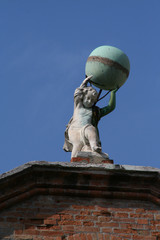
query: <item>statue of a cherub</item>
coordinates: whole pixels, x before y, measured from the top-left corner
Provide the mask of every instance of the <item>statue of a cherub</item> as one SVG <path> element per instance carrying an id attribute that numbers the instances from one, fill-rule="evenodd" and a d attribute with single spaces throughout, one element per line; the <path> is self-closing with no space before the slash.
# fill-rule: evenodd
<path id="1" fill-rule="evenodd" d="M 100 153 L 102 152 L 100 139 L 99 138 L 99 134 L 97 126 L 100 119 L 104 116 L 108 114 L 115 109 L 116 99 L 116 94 L 115 94 L 118 89 L 112 90 L 111 93 L 109 103 L 107 107 L 100 108 L 95 105 L 98 99 L 98 94 L 96 90 L 92 87 L 87 85 L 90 80 L 93 76 L 88 76 L 82 83 L 79 88 L 76 89 L 74 95 L 74 111 L 73 116 L 69 122 L 66 128 L 65 135 L 65 142 L 63 148 L 65 151 L 72 152 L 71 157 L 76 157 L 78 152 L 82 151 L 87 152 L 95 152 Z"/>

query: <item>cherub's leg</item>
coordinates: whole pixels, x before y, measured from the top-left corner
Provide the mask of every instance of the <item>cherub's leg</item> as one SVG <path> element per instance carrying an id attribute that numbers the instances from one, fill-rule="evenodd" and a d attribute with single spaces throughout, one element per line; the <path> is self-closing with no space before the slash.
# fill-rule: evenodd
<path id="1" fill-rule="evenodd" d="M 101 148 L 99 144 L 99 139 L 97 131 L 95 127 L 93 126 L 88 126 L 85 130 L 85 136 L 88 140 L 91 148 L 93 152 L 101 152 L 102 149 Z"/>
<path id="2" fill-rule="evenodd" d="M 69 139 L 73 146 L 72 151 L 71 157 L 76 157 L 77 153 L 80 151 L 81 151 L 82 148 L 84 144 L 82 143 L 80 134 L 80 130 L 73 129 L 71 128 L 68 133 L 69 133 Z"/>
<path id="3" fill-rule="evenodd" d="M 73 148 L 72 151 L 71 158 L 74 157 L 76 157 L 78 152 L 80 152 L 83 146 L 83 144 L 81 143 L 75 143 L 77 144 L 73 144 Z"/>

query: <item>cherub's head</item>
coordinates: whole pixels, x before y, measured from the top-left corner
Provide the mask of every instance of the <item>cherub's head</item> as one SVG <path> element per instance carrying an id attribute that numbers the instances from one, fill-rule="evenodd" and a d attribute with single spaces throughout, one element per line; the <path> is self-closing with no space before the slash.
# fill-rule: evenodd
<path id="1" fill-rule="evenodd" d="M 85 87 L 83 90 L 83 103 L 84 107 L 89 108 L 90 108 L 97 102 L 98 94 L 96 90 L 94 88 L 90 87 Z"/>

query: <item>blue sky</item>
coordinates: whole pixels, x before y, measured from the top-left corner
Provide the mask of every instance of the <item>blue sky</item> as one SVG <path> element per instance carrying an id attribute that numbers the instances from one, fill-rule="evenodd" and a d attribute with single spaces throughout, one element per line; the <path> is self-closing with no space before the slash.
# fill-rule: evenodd
<path id="1" fill-rule="evenodd" d="M 117 93 L 117 105 L 115 111 L 103 118 L 99 124 L 99 128 L 103 151 L 108 153 L 110 157 L 117 164 L 149 166 L 160 168 L 160 136 L 160 96 L 159 92 L 160 86 L 160 27 L 159 0 L 98 0 L 83 0 L 79 1 L 71 0 L 0 0 L 0 107 L 1 111 L 0 124 L 0 174 L 30 161 L 38 160 L 66 162 L 70 162 L 70 153 L 63 152 L 64 135 L 65 127 L 72 115 L 73 109 L 73 95 L 75 88 L 79 86 L 85 75 L 85 63 L 92 50 L 102 45 L 111 45 L 119 48 L 127 54 L 130 60 L 131 69 L 129 78 Z M 106 97 L 99 106 L 105 106 L 109 102 Z"/>

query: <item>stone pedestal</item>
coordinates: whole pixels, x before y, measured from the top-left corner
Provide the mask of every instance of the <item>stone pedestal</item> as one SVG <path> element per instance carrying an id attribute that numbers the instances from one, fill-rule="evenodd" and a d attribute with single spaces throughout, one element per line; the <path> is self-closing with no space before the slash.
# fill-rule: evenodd
<path id="1" fill-rule="evenodd" d="M 86 164 L 88 163 L 99 164 L 103 163 L 104 165 L 104 163 L 108 164 L 112 164 L 114 163 L 113 160 L 109 159 L 109 158 L 108 154 L 104 153 L 89 152 L 85 152 L 81 151 L 82 152 L 78 152 L 77 156 L 72 158 L 71 161 L 71 162 L 75 162 L 86 163 Z"/>

